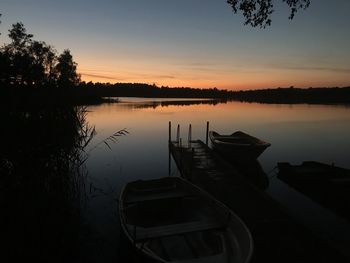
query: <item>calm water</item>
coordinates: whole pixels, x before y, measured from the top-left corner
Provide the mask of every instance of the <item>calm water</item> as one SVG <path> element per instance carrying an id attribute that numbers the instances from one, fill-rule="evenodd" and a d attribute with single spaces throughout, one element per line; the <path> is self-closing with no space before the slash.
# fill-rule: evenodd
<path id="1" fill-rule="evenodd" d="M 350 168 L 350 107 L 323 105 L 277 105 L 231 102 L 215 104 L 200 104 L 197 100 L 196 104 L 191 105 L 181 100 L 164 101 L 160 99 L 122 98 L 120 103 L 89 107 L 88 122 L 96 128 L 97 134 L 90 145 L 90 151 L 87 167 L 92 188 L 86 214 L 86 219 L 94 236 L 91 246 L 100 248 L 91 252 L 91 257 L 104 258 L 107 262 L 121 257 L 119 224 L 117 210 L 117 199 L 124 184 L 130 181 L 168 176 L 168 121 L 173 122 L 173 137 L 177 123 L 181 125 L 181 137 L 187 141 L 188 124 L 192 124 L 192 138 L 205 140 L 206 121 L 210 121 L 210 128 L 221 133 L 231 133 L 237 130 L 241 130 L 271 143 L 270 147 L 258 158 L 264 170 L 271 178 L 268 193 L 287 206 L 290 212 L 303 223 L 310 224 L 311 228 L 327 239 L 333 239 L 341 245 L 344 238 L 341 233 L 347 233 L 348 229 L 347 223 L 291 189 L 274 177 L 277 163 L 286 161 L 297 165 L 306 160 L 312 160 L 336 165 L 341 167 Z M 116 131 L 127 128 L 129 135 L 120 137 L 116 144 L 109 143 L 111 150 L 104 144 L 98 144 Z M 172 163 L 171 175 L 179 175 L 176 166 Z M 328 224 L 335 224 L 339 227 L 330 230 L 324 228 Z"/>

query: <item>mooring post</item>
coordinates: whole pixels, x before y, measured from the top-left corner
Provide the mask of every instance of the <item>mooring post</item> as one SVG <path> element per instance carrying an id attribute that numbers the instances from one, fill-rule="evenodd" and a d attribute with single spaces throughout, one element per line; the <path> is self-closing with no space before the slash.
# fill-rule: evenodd
<path id="1" fill-rule="evenodd" d="M 188 147 L 190 148 L 191 147 L 192 135 L 192 129 L 191 124 L 189 124 L 188 139 Z"/>
<path id="2" fill-rule="evenodd" d="M 171 155 L 170 148 L 170 144 L 169 142 L 169 147 L 168 162 L 168 174 L 170 177 L 171 173 Z"/>
<path id="3" fill-rule="evenodd" d="M 171 140 L 171 121 L 169 121 L 169 140 L 168 140 L 170 144 Z"/>
<path id="4" fill-rule="evenodd" d="M 177 143 L 179 143 L 180 137 L 180 126 L 178 123 L 177 130 Z"/>
<path id="5" fill-rule="evenodd" d="M 208 145 L 208 141 L 209 129 L 209 121 L 207 121 L 206 132 L 206 145 Z"/>
<path id="6" fill-rule="evenodd" d="M 169 121 L 169 134 L 168 149 L 168 174 L 170 177 L 171 173 L 171 142 L 172 144 L 171 139 L 171 121 Z"/>
<path id="7" fill-rule="evenodd" d="M 179 142 L 178 146 L 179 148 L 180 162 L 180 166 L 181 168 L 179 169 L 182 174 L 183 168 L 183 164 L 182 166 L 183 162 L 183 159 L 182 161 L 183 157 L 183 151 L 182 144 L 182 140 L 183 139 L 179 138 Z"/>
<path id="8" fill-rule="evenodd" d="M 191 175 L 192 173 L 192 172 L 194 164 L 194 151 L 195 151 L 193 147 L 191 149 L 191 158 L 190 171 Z"/>

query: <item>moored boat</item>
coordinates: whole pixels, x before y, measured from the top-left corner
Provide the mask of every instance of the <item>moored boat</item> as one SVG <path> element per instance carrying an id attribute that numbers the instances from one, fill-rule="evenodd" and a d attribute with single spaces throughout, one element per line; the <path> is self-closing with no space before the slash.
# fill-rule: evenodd
<path id="1" fill-rule="evenodd" d="M 301 181 L 306 184 L 310 183 L 313 187 L 323 185 L 327 187 L 341 185 L 345 185 L 350 186 L 350 170 L 332 165 L 327 164 L 313 161 L 305 161 L 300 165 L 292 165 L 286 162 L 282 162 L 278 163 L 278 168 L 279 172 L 278 177 L 283 180 L 288 181 Z"/>
<path id="2" fill-rule="evenodd" d="M 231 158 L 239 160 L 253 160 L 258 158 L 271 144 L 245 133 L 241 131 L 237 131 L 230 135 L 221 135 L 214 131 L 210 131 L 209 136 L 212 143 L 213 148 L 222 154 Z"/>
<path id="3" fill-rule="evenodd" d="M 293 188 L 316 202 L 338 214 L 350 220 L 350 170 L 332 165 L 311 161 L 306 161 L 299 165 L 295 165 L 285 162 L 278 163 L 278 178 Z"/>
<path id="4" fill-rule="evenodd" d="M 180 178 L 168 177 L 155 180 L 131 182 L 125 186 L 121 194 L 119 205 L 121 224 L 126 236 L 139 252 L 148 257 L 159 262 L 181 262 L 186 263 L 199 262 L 214 263 L 227 262 L 246 263 L 250 261 L 253 249 L 253 241 L 250 232 L 241 219 L 224 205 L 199 188 Z"/>

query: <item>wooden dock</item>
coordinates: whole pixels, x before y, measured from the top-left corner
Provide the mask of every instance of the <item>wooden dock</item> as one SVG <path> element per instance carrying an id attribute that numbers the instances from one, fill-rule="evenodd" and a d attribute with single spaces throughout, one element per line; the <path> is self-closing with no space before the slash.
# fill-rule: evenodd
<path id="1" fill-rule="evenodd" d="M 251 231 L 254 239 L 254 256 L 252 262 L 299 262 L 350 262 L 347 258 L 325 241 L 317 238 L 308 230 L 291 219 L 282 206 L 261 190 L 253 185 L 234 167 L 225 161 L 208 147 L 205 143 L 199 140 L 191 140 L 190 135 L 188 143 L 183 145 L 177 135 L 177 141 L 171 141 L 171 134 L 169 131 L 169 150 L 174 159 L 181 174 L 185 178 L 208 192 L 235 212 L 246 224 Z"/>

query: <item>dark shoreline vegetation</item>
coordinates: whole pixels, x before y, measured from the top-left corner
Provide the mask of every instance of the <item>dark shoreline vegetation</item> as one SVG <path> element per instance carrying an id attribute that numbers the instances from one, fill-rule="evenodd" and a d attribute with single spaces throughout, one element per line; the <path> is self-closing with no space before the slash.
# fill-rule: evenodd
<path id="1" fill-rule="evenodd" d="M 69 262 L 78 257 L 81 240 L 81 231 L 83 231 L 83 220 L 81 216 L 81 208 L 86 200 L 86 193 L 85 189 L 87 173 L 84 169 L 84 162 L 86 158 L 84 148 L 94 133 L 94 129 L 88 126 L 85 119 L 86 112 L 84 107 L 72 107 L 68 105 L 54 105 L 48 106 L 26 104 L 10 108 L 1 108 L 3 124 L 0 134 L 3 141 L 0 153 L 0 202 L 2 209 L 1 227 L 3 236 L 6 241 L 3 247 L 5 253 L 1 256 L 14 260 L 27 258 L 36 259 L 36 261 Z"/>
<path id="2" fill-rule="evenodd" d="M 85 148 L 95 134 L 95 130 L 86 121 L 87 112 L 79 97 L 71 92 L 80 80 L 76 72 L 76 65 L 68 49 L 58 56 L 52 47 L 45 43 L 32 40 L 32 35 L 27 34 L 23 24 L 17 23 L 9 30 L 10 44 L 6 44 L 0 48 L 0 111 L 3 125 L 0 130 L 0 135 L 3 141 L 0 151 L 0 200 L 1 212 L 0 227 L 3 239 L 1 259 L 5 262 L 14 262 L 25 259 L 40 262 L 71 262 L 84 261 L 81 251 L 89 231 L 81 215 L 87 199 L 87 172 L 84 166 L 87 155 Z"/>
<path id="3" fill-rule="evenodd" d="M 222 102 L 226 102 L 231 100 L 244 102 L 274 104 L 342 104 L 346 105 L 350 104 L 350 87 L 314 88 L 302 89 L 304 88 L 284 88 L 255 90 L 231 91 L 215 89 L 173 88 L 137 83 L 120 83 L 116 84 L 88 83 L 83 82 L 73 87 L 63 87 L 7 86 L 0 87 L 0 100 L 3 106 L 16 104 L 24 106 L 29 104 L 34 105 L 44 105 L 48 106 L 65 104 L 66 105 L 94 105 L 104 103 L 111 103 L 118 102 L 119 98 L 126 97 L 161 98 L 167 99 L 171 98 L 194 99 L 211 99 L 217 103 Z M 189 105 L 197 102 L 183 101 L 182 105 Z M 160 103 L 159 101 L 158 106 L 166 106 L 167 103 Z"/>
<path id="4" fill-rule="evenodd" d="M 318 104 L 350 104 L 350 87 L 341 87 L 307 88 L 308 89 L 291 87 L 285 88 L 251 90 L 237 91 L 221 90 L 216 88 L 206 89 L 200 89 L 184 87 L 178 87 L 172 88 L 168 87 L 136 83 L 124 83 L 110 84 L 96 83 L 88 82 L 90 83 L 81 82 L 77 88 L 77 94 L 81 94 L 91 98 L 124 97 L 166 98 L 195 98 L 227 100 L 233 100 L 245 102 L 271 103 L 282 104 L 297 104 L 301 103 Z"/>

